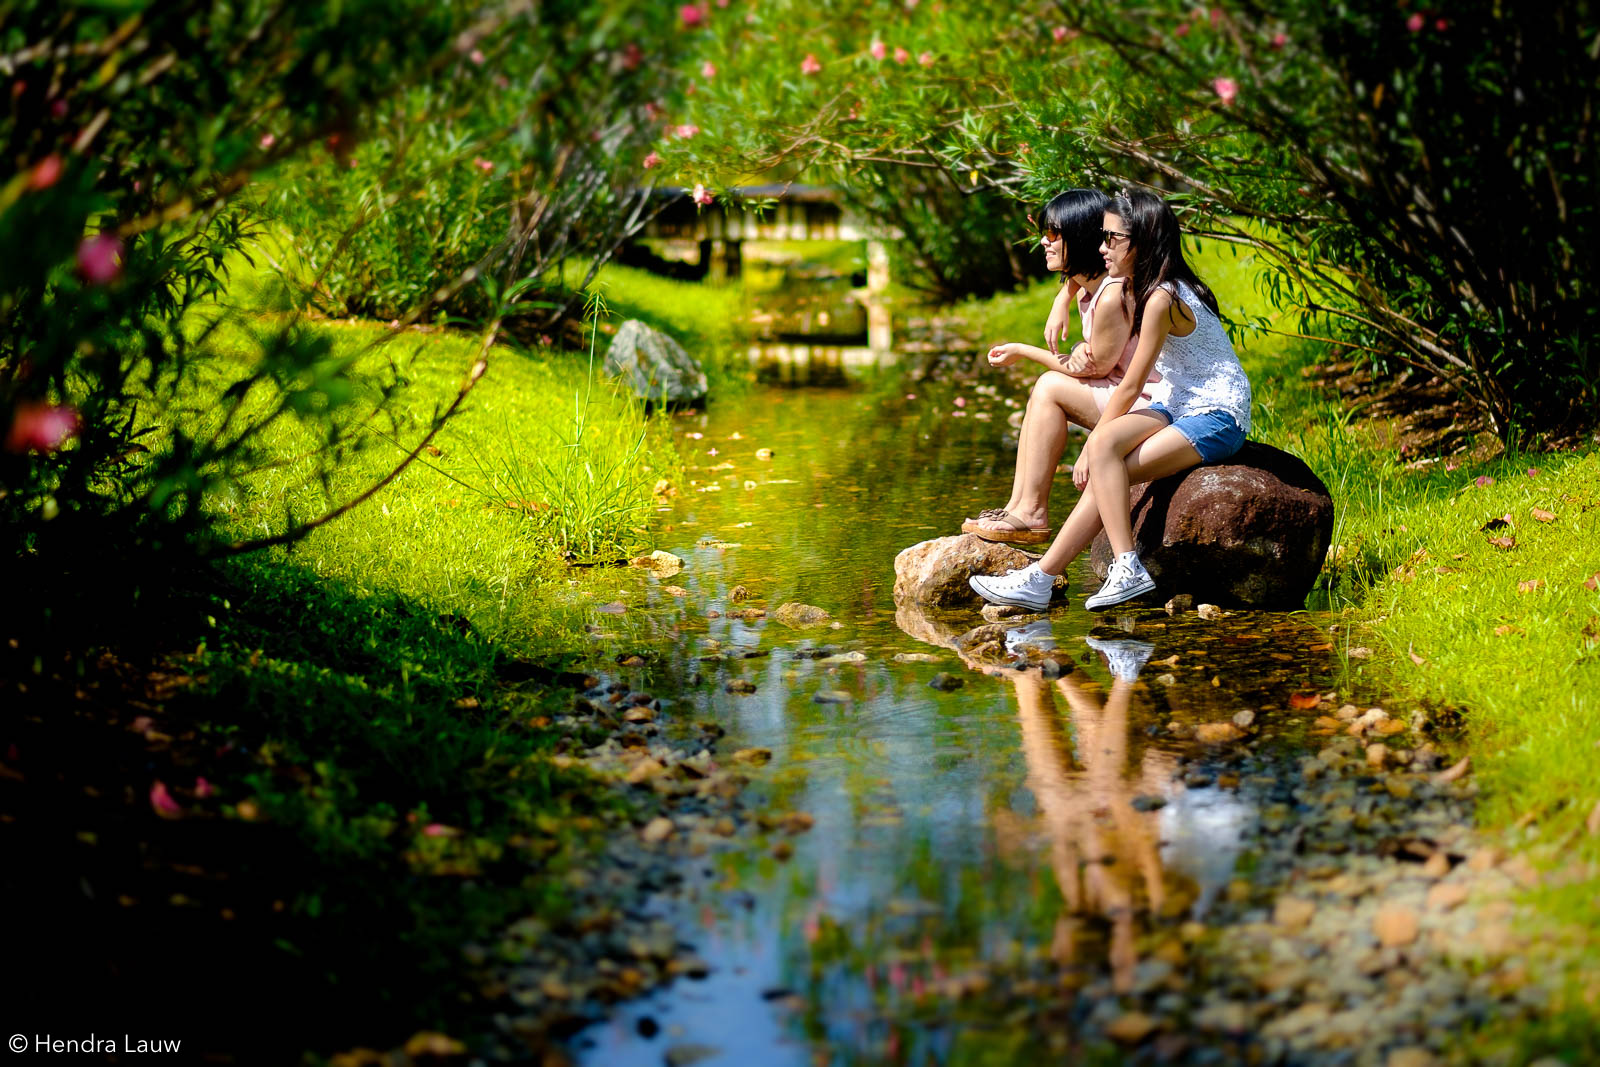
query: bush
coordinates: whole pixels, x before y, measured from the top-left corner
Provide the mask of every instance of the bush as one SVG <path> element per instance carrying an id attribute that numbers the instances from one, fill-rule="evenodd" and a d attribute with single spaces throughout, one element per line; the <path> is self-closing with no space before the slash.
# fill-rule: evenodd
<path id="1" fill-rule="evenodd" d="M 1175 197 L 1192 230 L 1254 247 L 1275 262 L 1268 292 L 1278 304 L 1302 312 L 1301 331 L 1453 383 L 1503 437 L 1594 423 L 1600 360 L 1593 347 L 1597 162 L 1587 132 L 1600 56 L 1591 49 L 1597 23 L 1592 3 L 1513 10 L 1487 0 L 1426 12 L 1375 0 L 1333 6 L 1301 0 L 1272 7 L 1196 7 L 1169 1 L 1152 6 L 1084 5 L 1026 11 L 1002 5 L 767 4 L 747 20 L 711 19 L 720 76 L 692 101 L 701 136 L 671 146 L 668 164 L 701 175 L 732 175 L 781 164 L 856 176 L 886 165 L 947 174 L 972 187 L 991 186 L 1034 203 L 1068 185 L 1144 183 Z"/>

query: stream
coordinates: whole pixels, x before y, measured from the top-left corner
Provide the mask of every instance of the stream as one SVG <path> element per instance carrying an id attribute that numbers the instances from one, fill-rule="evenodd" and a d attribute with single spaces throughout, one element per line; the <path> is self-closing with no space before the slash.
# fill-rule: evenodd
<path id="1" fill-rule="evenodd" d="M 951 648 L 957 636 L 986 622 L 977 609 L 935 616 L 894 604 L 894 554 L 1007 499 L 1016 439 L 1006 419 L 1024 398 L 999 376 L 917 384 L 879 358 L 844 359 L 822 348 L 820 376 L 768 347 L 751 351 L 767 385 L 673 420 L 688 479 L 664 513 L 660 547 L 685 560 L 681 574 L 643 583 L 626 617 L 604 620 L 596 637 L 648 661 L 617 676 L 667 697 L 664 720 L 714 722 L 727 731 L 717 756 L 757 746 L 773 753 L 752 788 L 775 809 L 808 813 L 810 832 L 772 835 L 766 845 L 687 860 L 693 903 L 661 901 L 709 972 L 617 1006 L 611 1019 L 580 1032 L 568 1047 L 582 1064 L 1005 1063 L 1096 1049 L 1183 1062 L 1229 1062 L 1246 1052 L 1265 1061 L 1385 1063 L 1380 1051 L 1411 1050 L 1424 1065 L 1468 1022 L 1506 1015 L 1505 993 L 1444 962 L 1442 939 L 1472 939 L 1488 922 L 1478 912 L 1434 906 L 1436 885 L 1470 877 L 1472 785 L 1436 778 L 1445 761 L 1397 710 L 1387 728 L 1367 711 L 1383 694 L 1350 690 L 1343 627 L 1326 611 L 1232 613 L 1214 620 L 1149 604 L 1096 616 L 1080 607 L 1097 583 L 1081 558 L 1050 615 L 1004 620 L 1030 669 L 967 662 Z M 773 617 L 786 601 L 818 606 L 832 617 L 817 627 L 790 628 Z M 1194 727 L 1241 721 L 1234 743 L 1199 745 Z M 1389 933 L 1382 909 L 1410 908 L 1422 931 Z M 1069 477 L 1058 479 L 1053 511 L 1063 517 L 1075 498 Z"/>

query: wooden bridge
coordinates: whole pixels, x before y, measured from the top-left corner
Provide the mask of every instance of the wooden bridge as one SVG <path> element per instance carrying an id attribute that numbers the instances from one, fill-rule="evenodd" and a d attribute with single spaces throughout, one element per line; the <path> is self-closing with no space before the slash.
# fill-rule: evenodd
<path id="1" fill-rule="evenodd" d="M 655 190 L 654 195 L 667 201 L 638 236 L 697 241 L 712 281 L 738 276 L 742 260 L 741 249 L 743 241 L 865 241 L 869 291 L 877 292 L 887 287 L 889 275 L 886 241 L 899 238 L 897 232 L 874 224 L 844 204 L 838 190 L 824 186 L 775 183 L 734 188 L 738 199 L 771 202 L 767 208 L 759 213 L 718 202 L 705 206 L 694 204 L 689 190 L 669 187 Z"/>

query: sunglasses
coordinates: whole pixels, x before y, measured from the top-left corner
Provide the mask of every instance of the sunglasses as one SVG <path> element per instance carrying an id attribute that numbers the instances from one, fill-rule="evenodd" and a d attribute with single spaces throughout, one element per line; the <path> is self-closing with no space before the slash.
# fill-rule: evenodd
<path id="1" fill-rule="evenodd" d="M 1103 243 L 1109 246 L 1114 244 L 1117 239 L 1127 239 L 1131 237 L 1129 233 L 1112 230 L 1102 230 L 1102 237 Z"/>

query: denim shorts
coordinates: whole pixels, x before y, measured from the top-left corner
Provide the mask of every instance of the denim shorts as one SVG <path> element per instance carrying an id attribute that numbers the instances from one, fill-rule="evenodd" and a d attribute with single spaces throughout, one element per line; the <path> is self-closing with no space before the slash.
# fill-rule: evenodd
<path id="1" fill-rule="evenodd" d="M 1172 413 L 1160 402 L 1150 403 L 1149 410 L 1160 414 L 1191 443 L 1205 463 L 1217 463 L 1229 458 L 1241 448 L 1247 436 L 1232 416 L 1222 410 L 1212 410 L 1174 419 Z"/>

